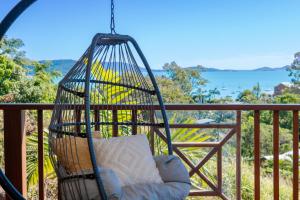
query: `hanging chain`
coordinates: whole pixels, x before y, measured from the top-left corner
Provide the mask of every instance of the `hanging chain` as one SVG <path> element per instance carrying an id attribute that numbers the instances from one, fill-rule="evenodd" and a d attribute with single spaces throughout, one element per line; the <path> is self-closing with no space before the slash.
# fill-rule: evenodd
<path id="1" fill-rule="evenodd" d="M 114 12 L 114 6 L 115 8 L 114 4 L 114 0 L 111 0 L 111 23 L 110 24 L 111 34 L 115 34 L 116 33 L 115 29 L 115 25 Z"/>

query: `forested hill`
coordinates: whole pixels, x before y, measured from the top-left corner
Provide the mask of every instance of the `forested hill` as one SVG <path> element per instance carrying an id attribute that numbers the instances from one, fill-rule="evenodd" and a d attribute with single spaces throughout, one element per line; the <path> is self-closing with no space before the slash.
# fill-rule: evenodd
<path id="1" fill-rule="evenodd" d="M 56 60 L 44 60 L 40 61 L 41 63 L 50 62 L 50 69 L 53 70 L 57 70 L 61 72 L 62 72 L 63 75 L 67 73 L 70 69 L 72 67 L 73 67 L 76 62 L 75 60 L 69 59 L 60 59 Z M 163 73 L 166 71 L 164 70 L 156 69 L 152 69 L 152 71 L 154 74 L 158 74 Z M 146 69 L 142 68 L 141 67 L 142 72 L 146 72 Z"/>
<path id="2" fill-rule="evenodd" d="M 57 70 L 61 72 L 62 72 L 63 75 L 67 73 L 70 69 L 76 62 L 75 60 L 69 59 L 61 59 L 57 60 L 49 60 L 47 61 L 43 60 L 39 62 L 46 63 L 44 62 L 48 62 L 52 63 L 50 65 L 50 69 L 53 70 Z"/>

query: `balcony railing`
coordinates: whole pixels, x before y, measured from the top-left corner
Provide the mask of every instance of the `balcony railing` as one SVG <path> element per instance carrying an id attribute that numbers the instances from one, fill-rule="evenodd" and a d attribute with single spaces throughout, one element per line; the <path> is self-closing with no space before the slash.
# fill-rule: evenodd
<path id="1" fill-rule="evenodd" d="M 244 111 L 253 111 L 254 119 L 254 138 L 253 136 L 254 148 L 253 152 L 254 158 L 253 162 L 254 170 L 254 195 L 253 199 L 258 200 L 261 193 L 260 188 L 261 171 L 260 173 L 261 158 L 260 154 L 262 141 L 260 135 L 260 111 L 269 111 L 273 112 L 273 195 L 275 200 L 279 199 L 280 174 L 279 161 L 279 131 L 279 112 L 284 111 L 288 111 L 293 113 L 292 127 L 293 133 L 293 180 L 292 178 L 293 192 L 292 196 L 294 200 L 299 200 L 299 167 L 298 163 L 299 159 L 299 116 L 300 104 L 296 105 L 252 105 L 232 104 L 218 105 L 213 103 L 208 105 L 166 105 L 167 111 L 178 111 L 182 112 L 193 111 L 231 111 L 236 113 L 234 123 L 229 123 L 187 124 L 169 124 L 172 129 L 192 128 L 201 129 L 229 129 L 221 141 L 213 142 L 174 142 L 173 147 L 175 152 L 185 163 L 190 169 L 190 176 L 197 175 L 209 186 L 211 190 L 201 190 L 199 187 L 195 186 L 189 195 L 194 196 L 217 196 L 224 200 L 229 198 L 223 193 L 222 182 L 222 147 L 231 138 L 235 135 L 236 147 L 235 157 L 236 165 L 236 199 L 241 199 L 241 137 L 243 133 L 241 131 L 241 113 Z M 44 111 L 48 111 L 53 109 L 54 104 L 0 104 L 0 110 L 3 110 L 4 138 L 5 173 L 22 194 L 26 195 L 26 143 L 24 131 L 24 111 L 29 110 L 37 110 L 38 147 L 39 199 L 45 199 L 44 182 L 44 173 L 43 169 L 44 163 L 43 156 L 43 117 Z M 200 170 L 206 162 L 215 155 L 217 156 L 217 184 L 211 182 Z M 210 147 L 211 149 L 195 166 L 186 155 L 181 152 L 180 148 L 201 148 Z M 130 110 L 134 113 L 142 107 L 135 106 L 129 106 L 125 109 Z M 102 106 L 93 106 L 94 111 L 103 109 Z M 163 138 L 164 137 L 158 128 L 154 131 Z M 118 110 L 118 106 L 113 106 L 111 110 Z M 159 110 L 158 105 L 153 108 Z M 105 109 L 109 108 L 105 105 Z M 116 114 L 118 112 L 111 112 Z M 95 121 L 97 117 L 95 114 Z"/>

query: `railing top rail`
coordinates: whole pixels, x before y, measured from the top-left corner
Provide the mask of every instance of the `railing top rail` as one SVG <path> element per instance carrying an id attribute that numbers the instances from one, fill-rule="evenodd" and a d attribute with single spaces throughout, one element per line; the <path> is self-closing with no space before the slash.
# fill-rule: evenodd
<path id="1" fill-rule="evenodd" d="M 280 110 L 300 110 L 300 104 L 166 104 L 166 110 L 186 110 L 190 111 L 197 110 Z M 51 110 L 54 108 L 54 104 L 47 104 L 25 103 L 0 103 L 0 110 Z M 92 108 L 97 109 L 110 109 L 114 110 L 127 109 L 146 109 L 152 106 L 138 105 L 92 105 Z M 157 105 L 154 105 L 153 108 L 158 110 L 161 108 Z M 83 104 L 81 108 L 84 108 Z"/>

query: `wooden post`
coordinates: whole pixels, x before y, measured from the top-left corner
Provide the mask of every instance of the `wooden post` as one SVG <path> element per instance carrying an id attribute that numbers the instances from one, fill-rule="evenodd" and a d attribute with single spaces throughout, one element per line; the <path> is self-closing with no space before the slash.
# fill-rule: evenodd
<path id="1" fill-rule="evenodd" d="M 26 182 L 26 145 L 25 124 L 25 111 L 21 110 L 4 110 L 4 146 L 5 168 L 5 173 L 12 183 L 20 192 L 25 198 L 27 193 Z"/>
<path id="2" fill-rule="evenodd" d="M 300 111 L 296 110 L 294 111 L 293 112 L 293 200 L 298 200 L 299 198 L 299 112 Z"/>
<path id="3" fill-rule="evenodd" d="M 222 147 L 219 147 L 219 149 L 217 153 L 217 180 L 218 184 L 217 182 L 218 187 L 217 187 L 219 194 L 222 194 L 222 181 L 223 183 L 222 178 L 223 178 L 222 175 Z"/>
<path id="4" fill-rule="evenodd" d="M 260 200 L 260 112 L 259 110 L 255 110 L 254 113 L 254 199 L 256 200 Z"/>
<path id="5" fill-rule="evenodd" d="M 273 194 L 274 200 L 278 200 L 280 199 L 279 192 L 280 187 L 279 186 L 280 179 L 279 178 L 280 171 L 279 164 L 279 151 L 280 147 L 279 128 L 279 111 L 275 110 L 274 112 L 273 110 Z"/>
<path id="6" fill-rule="evenodd" d="M 236 198 L 237 200 L 241 200 L 241 111 L 237 111 L 236 120 L 236 156 Z"/>
<path id="7" fill-rule="evenodd" d="M 39 189 L 39 200 L 43 200 L 45 199 L 44 182 L 44 147 L 43 145 L 44 143 L 43 138 L 44 140 L 43 133 L 44 133 L 43 128 L 43 110 L 38 110 L 38 171 Z"/>

